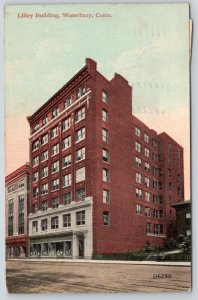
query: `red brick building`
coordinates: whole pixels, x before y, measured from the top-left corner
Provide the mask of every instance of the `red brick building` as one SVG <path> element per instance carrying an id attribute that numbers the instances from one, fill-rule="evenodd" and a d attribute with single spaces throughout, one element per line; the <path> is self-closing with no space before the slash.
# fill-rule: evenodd
<path id="1" fill-rule="evenodd" d="M 28 226 L 27 221 L 29 201 L 29 178 L 30 174 L 29 165 L 28 163 L 18 169 L 7 176 L 5 180 L 6 194 L 6 201 L 5 208 L 6 212 L 5 216 L 6 224 L 6 257 L 9 258 L 19 257 L 23 257 L 28 255 Z"/>
<path id="2" fill-rule="evenodd" d="M 165 238 L 171 238 L 174 234 L 175 215 L 169 205 L 183 199 L 183 148 L 165 133 L 158 134 L 132 115 L 132 88 L 124 77 L 116 73 L 110 82 L 101 74 L 97 70 L 96 62 L 87 58 L 86 64 L 78 73 L 28 119 L 30 126 L 31 201 L 29 219 L 30 256 L 91 257 L 93 253 L 110 253 L 134 251 L 143 247 L 147 241 L 152 245 L 158 246 L 163 245 Z"/>

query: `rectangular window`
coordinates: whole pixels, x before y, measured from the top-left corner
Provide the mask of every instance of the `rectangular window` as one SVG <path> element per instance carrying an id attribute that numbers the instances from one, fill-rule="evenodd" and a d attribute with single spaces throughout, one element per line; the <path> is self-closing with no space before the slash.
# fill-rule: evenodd
<path id="1" fill-rule="evenodd" d="M 59 171 L 59 161 L 55 161 L 54 163 L 53 161 L 51 168 L 51 172 L 54 173 L 58 171 Z"/>
<path id="2" fill-rule="evenodd" d="M 143 206 L 138 204 L 136 204 L 136 213 L 139 214 L 143 214 Z"/>
<path id="3" fill-rule="evenodd" d="M 151 223 L 146 223 L 146 233 L 151 233 Z"/>
<path id="4" fill-rule="evenodd" d="M 81 148 L 76 151 L 76 161 L 77 161 L 85 159 L 85 147 Z"/>
<path id="5" fill-rule="evenodd" d="M 85 211 L 84 210 L 82 211 L 76 212 L 76 225 L 84 225 L 85 223 Z"/>
<path id="6" fill-rule="evenodd" d="M 63 131 L 66 130 L 70 128 L 70 118 L 67 118 L 67 119 L 63 121 L 62 125 L 62 129 Z"/>
<path id="7" fill-rule="evenodd" d="M 39 181 L 38 180 L 39 175 L 38 171 L 34 173 L 33 174 L 33 182 Z"/>
<path id="8" fill-rule="evenodd" d="M 48 134 L 47 134 L 43 136 L 42 135 L 41 141 L 42 146 L 43 145 L 47 143 L 48 141 Z"/>
<path id="9" fill-rule="evenodd" d="M 63 168 L 66 167 L 70 166 L 71 164 L 71 154 L 68 154 L 70 155 L 65 155 L 67 156 L 63 157 Z"/>
<path id="10" fill-rule="evenodd" d="M 41 157 L 41 161 L 44 161 L 48 159 L 48 150 L 47 150 L 43 152 L 42 151 Z"/>
<path id="11" fill-rule="evenodd" d="M 139 137 L 141 137 L 141 130 L 137 127 L 135 127 L 135 135 Z"/>
<path id="12" fill-rule="evenodd" d="M 46 117 L 44 117 L 42 121 L 42 125 L 45 126 L 48 122 L 48 118 Z"/>
<path id="13" fill-rule="evenodd" d="M 155 176 L 159 176 L 159 168 L 155 167 L 153 167 L 153 175 Z"/>
<path id="14" fill-rule="evenodd" d="M 24 183 L 25 185 L 24 180 L 20 180 L 18 184 L 18 188 L 24 187 Z"/>
<path id="15" fill-rule="evenodd" d="M 41 202 L 42 211 L 46 211 L 48 208 L 48 201 L 46 200 Z"/>
<path id="16" fill-rule="evenodd" d="M 161 218 L 165 217 L 164 216 L 163 210 L 159 210 L 159 217 Z"/>
<path id="17" fill-rule="evenodd" d="M 103 203 L 110 203 L 110 199 L 109 190 L 103 190 Z"/>
<path id="18" fill-rule="evenodd" d="M 163 224 L 160 224 L 160 234 L 163 234 L 164 230 L 163 229 Z"/>
<path id="19" fill-rule="evenodd" d="M 109 182 L 109 170 L 107 169 L 103 169 L 103 181 L 105 182 Z"/>
<path id="20" fill-rule="evenodd" d="M 142 166 L 142 162 L 141 158 L 137 157 L 135 157 L 135 162 L 137 167 L 141 167 Z"/>
<path id="21" fill-rule="evenodd" d="M 145 213 L 147 217 L 151 217 L 151 208 L 146 207 L 145 209 Z"/>
<path id="22" fill-rule="evenodd" d="M 47 219 L 42 219 L 41 222 L 41 231 L 46 231 L 48 226 L 47 221 Z"/>
<path id="23" fill-rule="evenodd" d="M 102 131 L 102 139 L 103 141 L 108 143 L 109 141 L 109 135 L 108 130 L 103 128 Z"/>
<path id="24" fill-rule="evenodd" d="M 24 195 L 20 195 L 18 198 L 18 234 L 24 234 Z"/>
<path id="25" fill-rule="evenodd" d="M 65 109 L 71 106 L 72 102 L 72 97 L 70 96 L 66 98 L 65 103 Z"/>
<path id="26" fill-rule="evenodd" d="M 83 188 L 85 187 L 81 188 L 77 190 L 76 191 L 76 200 L 77 202 L 82 201 L 84 201 L 86 196 L 85 192 L 85 188 Z"/>
<path id="27" fill-rule="evenodd" d="M 33 158 L 33 167 L 37 166 L 39 163 L 39 156 L 37 156 Z"/>
<path id="28" fill-rule="evenodd" d="M 154 234 L 158 235 L 160 232 L 160 225 L 158 224 L 154 224 Z"/>
<path id="29" fill-rule="evenodd" d="M 104 163 L 105 162 L 109 162 L 109 151 L 105 149 L 103 149 L 102 155 Z"/>
<path id="30" fill-rule="evenodd" d="M 38 140 L 34 142 L 33 141 L 32 148 L 33 152 L 34 150 L 38 149 L 39 145 L 39 140 Z"/>
<path id="31" fill-rule="evenodd" d="M 53 138 L 57 136 L 58 136 L 58 126 L 54 128 L 51 130 L 51 138 Z"/>
<path id="32" fill-rule="evenodd" d="M 84 139 L 85 139 L 85 127 L 82 128 L 76 131 L 75 136 L 75 141 L 78 142 Z"/>
<path id="33" fill-rule="evenodd" d="M 14 192 L 14 185 L 12 185 L 8 187 L 8 193 L 12 192 L 13 190 Z"/>
<path id="34" fill-rule="evenodd" d="M 150 185 L 150 179 L 147 177 L 145 177 L 145 184 L 148 188 Z"/>
<path id="35" fill-rule="evenodd" d="M 85 180 L 85 167 L 81 168 L 77 170 L 76 171 L 76 183 L 80 182 Z"/>
<path id="36" fill-rule="evenodd" d="M 64 139 L 63 140 L 62 144 L 62 148 L 65 149 L 69 148 L 71 145 L 71 136 L 69 136 Z"/>
<path id="37" fill-rule="evenodd" d="M 158 141 L 155 139 L 153 139 L 152 142 L 153 147 L 157 149 L 159 145 Z"/>
<path id="38" fill-rule="evenodd" d="M 82 108 L 75 113 L 75 123 L 76 123 L 84 119 L 85 119 L 85 107 Z"/>
<path id="39" fill-rule="evenodd" d="M 38 211 L 38 203 L 34 203 L 32 206 L 32 209 L 33 213 L 37 213 Z"/>
<path id="40" fill-rule="evenodd" d="M 106 91 L 102 91 L 102 100 L 104 103 L 108 103 L 109 101 L 108 93 Z"/>
<path id="41" fill-rule="evenodd" d="M 48 193 L 48 183 L 44 184 L 41 186 L 41 194 L 43 195 Z"/>
<path id="42" fill-rule="evenodd" d="M 145 163 L 145 171 L 149 173 L 150 171 L 150 164 L 146 162 Z"/>
<path id="43" fill-rule="evenodd" d="M 32 224 L 32 233 L 34 233 L 38 232 L 38 221 L 33 221 Z"/>
<path id="44" fill-rule="evenodd" d="M 71 194 L 72 196 L 71 192 L 67 192 L 67 193 L 63 195 L 63 204 L 65 205 L 69 205 L 71 202 Z"/>
<path id="45" fill-rule="evenodd" d="M 71 185 L 71 174 L 67 174 L 63 176 L 63 187 L 66 187 Z"/>
<path id="46" fill-rule="evenodd" d="M 14 204 L 13 199 L 10 199 L 8 203 L 8 234 L 9 236 L 13 236 L 14 220 Z"/>
<path id="47" fill-rule="evenodd" d="M 151 201 L 151 193 L 149 192 L 145 192 L 145 200 L 149 202 Z"/>
<path id="48" fill-rule="evenodd" d="M 47 166 L 43 168 L 42 167 L 41 174 L 42 178 L 44 178 L 48 176 L 48 166 Z"/>
<path id="49" fill-rule="evenodd" d="M 141 199 L 142 199 L 143 195 L 143 193 L 141 189 L 136 188 L 136 198 Z"/>
<path id="50" fill-rule="evenodd" d="M 57 107 L 53 109 L 52 114 L 52 119 L 56 117 L 57 115 L 58 117 L 59 111 L 59 107 Z"/>
<path id="51" fill-rule="evenodd" d="M 144 153 L 146 157 L 150 157 L 150 150 L 149 149 L 145 147 L 144 152 L 146 153 Z"/>
<path id="52" fill-rule="evenodd" d="M 108 112 L 107 111 L 103 109 L 102 112 L 102 121 L 107 122 L 108 122 L 108 118 L 109 120 L 108 116 Z"/>
<path id="53" fill-rule="evenodd" d="M 63 215 L 63 227 L 70 227 L 71 225 L 71 214 L 65 214 L 67 215 Z"/>
<path id="54" fill-rule="evenodd" d="M 159 182 L 158 182 L 154 180 L 153 183 L 153 189 L 158 190 L 159 188 Z"/>
<path id="55" fill-rule="evenodd" d="M 137 183 L 141 184 L 142 182 L 142 175 L 140 173 L 136 173 L 136 183 Z"/>
<path id="56" fill-rule="evenodd" d="M 154 153 L 152 155 L 153 160 L 157 162 L 159 161 L 159 155 Z"/>
<path id="57" fill-rule="evenodd" d="M 52 156 L 59 153 L 59 144 L 56 144 L 52 146 Z"/>
<path id="58" fill-rule="evenodd" d="M 52 199 L 52 206 L 53 210 L 54 208 L 58 208 L 60 203 L 59 200 L 59 199 L 60 198 L 56 197 Z"/>
<path id="59" fill-rule="evenodd" d="M 39 130 L 39 123 L 36 123 L 33 128 L 33 133 Z"/>
<path id="60" fill-rule="evenodd" d="M 147 143 L 149 143 L 149 136 L 146 134 L 144 134 L 144 141 Z"/>
<path id="61" fill-rule="evenodd" d="M 33 190 L 33 197 L 37 197 L 39 193 L 39 191 L 38 187 L 34 187 Z"/>
<path id="62" fill-rule="evenodd" d="M 51 229 L 57 229 L 59 226 L 58 217 L 52 217 L 51 220 Z"/>
<path id="63" fill-rule="evenodd" d="M 77 99 L 84 95 L 86 92 L 85 86 L 83 85 L 78 89 L 77 89 L 76 93 L 76 97 Z"/>
<path id="64" fill-rule="evenodd" d="M 159 218 L 159 210 L 155 209 L 153 209 L 153 217 L 155 218 Z"/>
<path id="65" fill-rule="evenodd" d="M 108 211 L 103 211 L 103 225 L 107 225 L 105 226 L 110 225 L 110 215 Z"/>
<path id="66" fill-rule="evenodd" d="M 52 181 L 52 191 L 58 190 L 59 188 L 59 179 L 56 179 Z"/>
<path id="67" fill-rule="evenodd" d="M 141 153 L 141 144 L 136 141 L 135 142 L 135 150 L 140 153 Z"/>

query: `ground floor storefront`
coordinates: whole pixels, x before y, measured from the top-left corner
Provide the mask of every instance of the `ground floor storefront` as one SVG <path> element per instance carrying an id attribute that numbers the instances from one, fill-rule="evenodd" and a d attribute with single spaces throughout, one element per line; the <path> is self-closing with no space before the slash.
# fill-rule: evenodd
<path id="1" fill-rule="evenodd" d="M 25 236 L 19 237 L 20 236 L 14 237 L 15 236 L 6 238 L 6 258 L 23 258 L 27 256 L 28 254 L 28 239 L 26 234 Z"/>

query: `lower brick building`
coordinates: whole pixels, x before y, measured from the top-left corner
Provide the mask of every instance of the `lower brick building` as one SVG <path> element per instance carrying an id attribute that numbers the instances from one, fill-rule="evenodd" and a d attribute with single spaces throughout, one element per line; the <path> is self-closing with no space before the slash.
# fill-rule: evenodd
<path id="1" fill-rule="evenodd" d="M 29 198 L 29 180 L 30 172 L 28 163 L 27 163 L 7 176 L 5 180 L 5 192 L 6 196 L 5 203 L 6 237 L 6 257 L 9 258 L 20 257 L 24 257 L 28 255 L 28 225 L 27 218 L 28 214 Z"/>
<path id="2" fill-rule="evenodd" d="M 152 246 L 163 246 L 165 239 L 174 238 L 175 230 L 175 213 L 172 204 L 183 200 L 184 194 L 183 169 L 183 148 L 166 133 L 159 134 L 147 126 L 132 114 L 132 88 L 126 79 L 116 73 L 112 79 L 108 80 L 97 71 L 97 63 L 91 59 L 86 59 L 86 64 L 79 72 L 33 114 L 27 118 L 30 126 L 30 167 L 31 171 L 30 188 L 29 238 L 29 256 L 34 257 L 82 257 L 91 258 L 93 254 L 128 252 L 143 248 L 146 243 Z"/>

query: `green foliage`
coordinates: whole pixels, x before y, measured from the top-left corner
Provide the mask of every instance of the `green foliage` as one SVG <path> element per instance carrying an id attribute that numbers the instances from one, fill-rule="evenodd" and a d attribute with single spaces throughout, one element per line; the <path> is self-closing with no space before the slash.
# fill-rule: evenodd
<path id="1" fill-rule="evenodd" d="M 179 245 L 179 249 L 183 252 L 181 253 L 188 254 L 190 255 L 191 253 L 191 238 L 186 236 L 184 236 L 181 240 L 180 244 Z"/>

